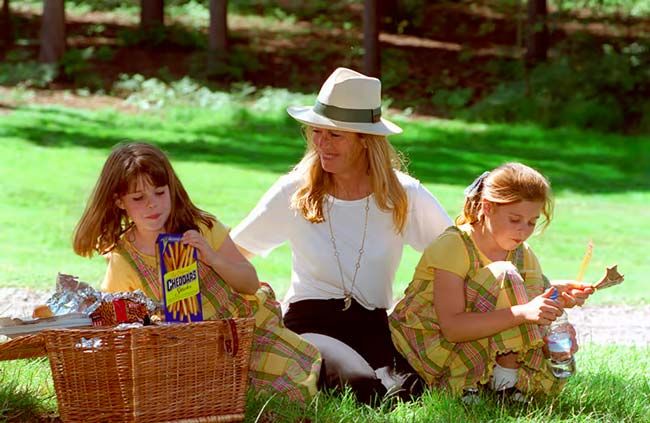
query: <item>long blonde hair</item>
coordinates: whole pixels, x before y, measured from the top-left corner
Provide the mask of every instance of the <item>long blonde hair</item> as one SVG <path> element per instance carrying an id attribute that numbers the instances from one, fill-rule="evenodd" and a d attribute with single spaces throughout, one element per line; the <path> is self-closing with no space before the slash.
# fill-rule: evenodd
<path id="1" fill-rule="evenodd" d="M 382 211 L 392 211 L 394 227 L 397 233 L 401 233 L 405 225 L 408 208 L 408 201 L 406 193 L 395 172 L 404 169 L 404 161 L 402 157 L 389 142 L 386 136 L 358 133 L 359 137 L 366 142 L 371 186 L 377 205 Z M 303 177 L 303 184 L 294 194 L 291 200 L 291 207 L 299 211 L 306 220 L 312 223 L 321 223 L 325 221 L 323 210 L 323 200 L 325 195 L 333 189 L 333 182 L 332 175 L 322 169 L 313 141 L 312 126 L 303 126 L 303 134 L 307 142 L 307 148 L 304 156 L 293 170 Z"/>
<path id="2" fill-rule="evenodd" d="M 125 211 L 116 205 L 116 200 L 129 192 L 142 177 L 157 188 L 168 184 L 171 200 L 171 210 L 165 230 L 174 233 L 181 233 L 190 229 L 197 229 L 197 222 L 201 221 L 211 229 L 214 217 L 193 204 L 173 169 L 166 155 L 158 148 L 150 144 L 133 142 L 120 144 L 115 146 L 106 161 L 83 214 L 75 229 L 73 239 L 73 249 L 78 255 L 89 257 L 95 252 L 105 254 L 113 249 L 123 234 L 133 226 Z"/>
<path id="3" fill-rule="evenodd" d="M 494 203 L 503 204 L 515 203 L 521 201 L 543 202 L 542 213 L 544 217 L 541 228 L 546 228 L 551 222 L 553 210 L 553 201 L 551 187 L 547 179 L 536 170 L 521 163 L 506 163 L 489 172 L 486 172 L 480 176 L 467 188 L 465 193 L 466 197 L 462 214 L 456 218 L 456 225 L 480 222 L 483 218 L 482 202 L 486 200 Z"/>

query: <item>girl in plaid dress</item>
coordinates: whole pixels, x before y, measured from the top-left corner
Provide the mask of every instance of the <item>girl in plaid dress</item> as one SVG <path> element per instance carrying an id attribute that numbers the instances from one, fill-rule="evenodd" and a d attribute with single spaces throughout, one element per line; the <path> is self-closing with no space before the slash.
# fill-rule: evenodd
<path id="1" fill-rule="evenodd" d="M 155 300 L 161 301 L 161 283 L 155 255 L 155 240 L 160 233 L 183 233 L 183 242 L 196 248 L 199 260 L 198 269 L 201 288 L 203 316 L 205 320 L 239 317 L 255 317 L 256 323 L 249 370 L 250 383 L 254 389 L 281 393 L 296 400 L 305 401 L 315 394 L 320 367 L 320 354 L 315 347 L 284 326 L 279 305 L 270 286 L 259 283 L 255 269 L 239 252 L 230 238 L 228 229 L 213 216 L 198 208 L 193 204 L 164 153 L 155 146 L 143 143 L 127 143 L 115 147 L 107 160 L 85 211 L 75 231 L 73 248 L 77 254 L 89 257 L 96 252 L 107 257 L 108 265 L 102 289 L 109 292 L 141 290 Z"/>
<path id="2" fill-rule="evenodd" d="M 555 281 L 551 283 L 545 278 L 535 255 L 525 242 L 542 220 L 543 228 L 550 223 L 552 211 L 551 191 L 548 181 L 534 169 L 518 163 L 508 163 L 480 176 L 465 191 L 466 199 L 463 213 L 456 221 L 457 226 L 450 227 L 426 249 L 416 269 L 414 278 L 389 318 L 392 337 L 397 348 L 430 387 L 446 387 L 455 393 L 473 394 L 479 386 L 485 386 L 516 399 L 524 399 L 527 394 L 558 392 L 564 384 L 552 375 L 544 354 L 544 328 L 563 312 L 561 308 L 583 303 L 594 289 L 572 281 Z M 557 301 L 550 298 L 555 289 L 561 294 Z"/>

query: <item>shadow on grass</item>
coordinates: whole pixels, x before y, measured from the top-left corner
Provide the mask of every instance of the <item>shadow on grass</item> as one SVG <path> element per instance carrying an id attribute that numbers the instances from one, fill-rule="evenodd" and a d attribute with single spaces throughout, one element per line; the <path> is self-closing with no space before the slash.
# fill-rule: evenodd
<path id="1" fill-rule="evenodd" d="M 568 190 L 587 193 L 611 193 L 631 191 L 650 191 L 650 138 L 598 134 L 570 129 L 546 130 L 531 126 L 485 125 L 466 125 L 456 122 L 430 121 L 404 123 L 405 133 L 392 139 L 393 144 L 409 158 L 409 172 L 424 182 L 466 186 L 483 171 L 507 161 L 520 161 L 539 169 L 550 178 L 556 191 Z M 288 117 L 266 116 L 261 113 L 255 115 L 244 109 L 233 111 L 231 118 L 224 118 L 222 114 L 200 110 L 167 111 L 156 114 L 126 115 L 111 111 L 91 112 L 60 108 L 20 108 L 1 118 L 0 138 L 18 138 L 40 146 L 56 148 L 80 146 L 108 151 L 114 144 L 126 140 L 143 140 L 157 143 L 175 160 L 228 164 L 259 170 L 282 173 L 287 171 L 301 158 L 304 148 L 298 125 Z"/>
<path id="2" fill-rule="evenodd" d="M 26 390 L 20 389 L 11 381 L 0 389 L 0 421 L 9 423 L 18 422 L 34 422 L 59 421 L 52 416 L 46 415 L 41 408 L 42 399 L 31 392 Z"/>

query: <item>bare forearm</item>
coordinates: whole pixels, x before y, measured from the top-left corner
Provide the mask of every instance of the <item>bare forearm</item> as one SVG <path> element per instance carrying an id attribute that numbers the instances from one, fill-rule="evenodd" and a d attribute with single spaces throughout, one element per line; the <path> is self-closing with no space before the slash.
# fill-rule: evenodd
<path id="1" fill-rule="evenodd" d="M 218 254 L 213 254 L 208 263 L 223 279 L 230 286 L 236 291 L 245 294 L 254 294 L 259 287 L 259 281 L 254 267 L 248 261 L 234 262 L 227 259 Z"/>
<path id="2" fill-rule="evenodd" d="M 466 342 L 488 337 L 526 322 L 519 312 L 516 306 L 510 308 L 497 310 L 485 313 L 476 313 L 464 312 L 456 314 L 445 319 L 440 322 L 441 330 L 445 338 L 450 342 Z"/>
<path id="3" fill-rule="evenodd" d="M 254 258 L 255 256 L 255 254 L 243 247 L 237 244 L 236 243 L 236 247 L 239 252 L 247 259 L 250 260 Z"/>

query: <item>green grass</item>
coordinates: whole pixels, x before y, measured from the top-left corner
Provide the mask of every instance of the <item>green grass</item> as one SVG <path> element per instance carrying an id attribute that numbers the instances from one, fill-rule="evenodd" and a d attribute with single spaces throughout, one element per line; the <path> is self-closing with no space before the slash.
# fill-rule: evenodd
<path id="1" fill-rule="evenodd" d="M 52 289 L 58 271 L 74 274 L 96 285 L 101 279 L 106 265 L 102 258 L 81 259 L 71 251 L 71 235 L 110 148 L 119 141 L 128 139 L 153 141 L 166 150 L 193 200 L 201 207 L 217 215 L 226 225 L 235 226 L 252 208 L 268 187 L 300 158 L 304 147 L 297 125 L 282 113 L 282 104 L 243 106 L 231 101 L 218 111 L 200 110 L 189 107 L 129 115 L 110 110 L 84 111 L 53 107 L 22 107 L 0 116 L 0 195 L 3 199 L 0 210 L 0 286 L 23 286 L 39 289 Z M 549 278 L 574 278 L 590 238 L 595 245 L 592 263 L 587 272 L 587 281 L 593 281 L 603 274 L 606 265 L 617 263 L 627 282 L 593 297 L 593 303 L 649 303 L 650 294 L 643 284 L 650 269 L 645 253 L 650 249 L 650 211 L 650 146 L 648 138 L 598 134 L 574 130 L 546 130 L 533 126 L 489 125 L 437 120 L 397 120 L 405 129 L 405 134 L 393 138 L 393 142 L 410 159 L 410 172 L 424 182 L 453 217 L 458 214 L 462 204 L 462 189 L 482 171 L 514 159 L 535 166 L 549 177 L 557 194 L 556 217 L 545 233 L 530 240 Z M 286 291 L 290 276 L 290 251 L 282 246 L 267 258 L 254 260 L 261 279 L 271 282 L 280 296 Z M 408 248 L 398 272 L 395 294 L 399 295 L 408 282 L 420 254 Z M 291 96 L 284 96 L 281 101 L 291 101 Z"/>
<path id="2" fill-rule="evenodd" d="M 635 348 L 616 346 L 607 347 L 587 345 L 578 353 L 578 374 L 570 379 L 564 391 L 557 398 L 539 399 L 529 405 L 502 406 L 486 396 L 482 404 L 467 408 L 458 400 L 444 392 L 428 391 L 420 400 L 409 403 L 386 403 L 375 409 L 355 403 L 349 395 L 320 395 L 304 408 L 275 397 L 249 395 L 246 416 L 246 422 L 264 421 L 283 422 L 308 421 L 315 422 L 447 422 L 451 421 L 474 422 L 500 422 L 513 421 L 542 422 L 558 421 L 585 422 L 637 422 L 650 421 L 650 384 L 647 377 L 650 371 L 650 350 L 646 348 Z M 0 420 L 29 421 L 25 414 L 18 418 L 14 416 L 18 413 L 51 413 L 56 412 L 53 387 L 47 360 L 39 359 L 0 363 Z"/>

